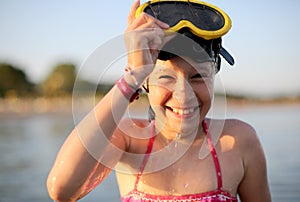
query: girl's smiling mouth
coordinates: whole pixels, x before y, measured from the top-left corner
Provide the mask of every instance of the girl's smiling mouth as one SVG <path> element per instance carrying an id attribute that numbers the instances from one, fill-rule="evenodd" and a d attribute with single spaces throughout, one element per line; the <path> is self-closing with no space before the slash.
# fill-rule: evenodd
<path id="1" fill-rule="evenodd" d="M 173 114 L 182 118 L 189 118 L 192 114 L 193 116 L 194 112 L 198 110 L 199 108 L 199 106 L 195 107 L 183 108 L 179 108 L 175 107 L 165 106 L 165 109 L 173 113 Z"/>

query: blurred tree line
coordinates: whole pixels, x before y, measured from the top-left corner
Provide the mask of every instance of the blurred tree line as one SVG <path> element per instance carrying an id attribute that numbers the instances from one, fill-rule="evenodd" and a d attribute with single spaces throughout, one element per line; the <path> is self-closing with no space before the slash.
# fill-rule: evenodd
<path id="1" fill-rule="evenodd" d="M 105 93 L 113 86 L 110 84 L 96 84 L 89 81 L 82 80 L 80 79 L 76 79 L 77 75 L 76 66 L 71 63 L 64 63 L 56 65 L 50 73 L 44 80 L 39 83 L 34 83 L 30 81 L 24 71 L 10 64 L 6 63 L 0 63 L 0 98 L 9 97 L 34 97 L 43 96 L 48 97 L 63 96 L 67 96 L 72 94 L 74 85 L 76 80 L 76 92 L 84 94 L 93 93 Z"/>

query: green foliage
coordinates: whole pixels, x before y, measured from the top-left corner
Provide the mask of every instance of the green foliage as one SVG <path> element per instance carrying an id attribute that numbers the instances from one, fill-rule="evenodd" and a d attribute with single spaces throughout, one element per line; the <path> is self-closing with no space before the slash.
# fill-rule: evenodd
<path id="1" fill-rule="evenodd" d="M 74 91 L 74 92 L 77 96 L 94 95 L 102 95 L 107 93 L 113 86 L 113 84 L 103 83 L 99 84 L 93 83 L 95 82 L 83 80 L 79 78 L 79 79 L 76 80 L 76 85 Z"/>
<path id="2" fill-rule="evenodd" d="M 74 84 L 76 77 L 76 69 L 75 65 L 67 63 L 63 64 L 61 64 L 57 65 L 46 79 L 41 85 L 41 93 L 46 96 L 55 96 L 60 95 L 71 94 L 73 89 Z"/>
<path id="3" fill-rule="evenodd" d="M 5 63 L 0 63 L 0 97 L 15 96 L 25 96 L 29 94 L 33 93 L 34 86 L 27 78 L 25 73 L 21 70 L 9 64 Z"/>
<path id="4" fill-rule="evenodd" d="M 4 63 L 0 63 L 0 97 L 23 96 L 43 96 L 48 97 L 67 96 L 72 95 L 74 86 L 76 80 L 76 93 L 79 93 L 81 95 L 104 94 L 110 90 L 113 84 L 96 84 L 91 81 L 87 81 L 79 79 L 75 80 L 77 76 L 76 65 L 69 63 L 64 63 L 56 65 L 44 81 L 36 85 L 28 81 L 26 74 L 21 70 L 9 64 Z"/>

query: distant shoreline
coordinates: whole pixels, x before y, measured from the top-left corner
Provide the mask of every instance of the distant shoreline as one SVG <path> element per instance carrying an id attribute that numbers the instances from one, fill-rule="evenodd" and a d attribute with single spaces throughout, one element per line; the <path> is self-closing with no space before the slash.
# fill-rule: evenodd
<path id="1" fill-rule="evenodd" d="M 260 98 L 242 97 L 236 97 L 226 96 L 227 102 L 230 104 L 240 104 L 253 105 L 257 104 L 262 105 L 274 105 L 285 104 L 283 105 L 290 104 L 300 104 L 300 97 L 287 97 L 269 98 Z"/>
<path id="2" fill-rule="evenodd" d="M 41 97 L 31 98 L 33 97 L 23 98 L 12 97 L 10 98 L 0 98 L 0 116 L 2 117 L 6 115 L 12 115 L 25 116 L 29 115 L 50 114 L 72 114 L 72 105 L 74 104 L 76 108 L 76 112 L 86 112 L 94 106 L 103 96 L 99 95 L 100 96 L 85 96 L 74 99 L 70 96 L 54 97 Z M 261 106 L 282 105 L 300 105 L 300 98 L 288 98 L 266 99 L 259 99 L 249 98 L 233 97 L 227 96 L 226 101 L 228 106 L 250 106 L 257 105 Z M 146 96 L 142 95 L 140 99 L 146 99 Z M 140 101 L 139 100 L 135 103 L 139 105 Z M 218 99 L 219 94 L 215 99 Z M 76 101 L 75 104 L 71 102 Z"/>

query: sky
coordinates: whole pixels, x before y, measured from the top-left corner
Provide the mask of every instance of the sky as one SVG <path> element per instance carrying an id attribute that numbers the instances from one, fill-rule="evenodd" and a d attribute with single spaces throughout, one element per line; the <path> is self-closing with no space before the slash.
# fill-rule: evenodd
<path id="1" fill-rule="evenodd" d="M 70 62 L 75 64 L 79 67 L 83 67 L 96 50 L 101 50 L 104 54 L 106 46 L 117 58 L 114 63 L 120 66 L 116 73 L 121 75 L 124 64 L 120 58 L 122 54 L 116 41 L 122 45 L 122 35 L 126 27 L 127 15 L 133 0 L 106 1 L 94 0 L 28 0 L 24 1 L 14 0 L 0 0 L 0 62 L 6 62 L 14 65 L 25 71 L 29 78 L 34 82 L 40 82 L 49 74 L 55 65 L 64 62 Z M 299 63 L 300 29 L 300 1 L 296 0 L 281 1 L 277 0 L 260 0 L 244 1 L 222 0 L 207 0 L 206 2 L 213 4 L 225 11 L 230 17 L 232 21 L 232 28 L 228 34 L 223 37 L 223 46 L 234 56 L 236 63 L 232 68 L 222 60 L 222 69 L 218 77 L 226 91 L 235 93 L 265 97 L 283 95 L 300 95 L 300 67 Z M 100 61 L 99 68 L 86 68 L 84 74 L 86 79 L 97 80 L 103 72 Z M 101 58 L 98 53 L 97 60 Z"/>

